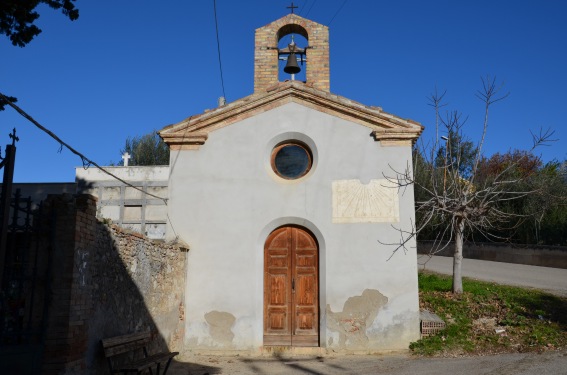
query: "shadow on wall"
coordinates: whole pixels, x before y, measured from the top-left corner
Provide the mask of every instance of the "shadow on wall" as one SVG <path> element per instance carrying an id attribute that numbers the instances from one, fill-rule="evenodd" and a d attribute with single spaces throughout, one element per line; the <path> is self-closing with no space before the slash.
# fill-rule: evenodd
<path id="1" fill-rule="evenodd" d="M 85 358 L 87 369 L 92 373 L 110 373 L 100 343 L 100 339 L 131 333 L 148 331 L 152 332 L 152 344 L 147 348 L 150 354 L 160 351 L 182 351 L 184 335 L 184 295 L 186 264 L 186 249 L 179 246 L 150 240 L 137 233 L 130 232 L 115 226 L 96 222 L 96 240 L 88 252 L 76 247 L 75 252 L 80 257 L 76 269 L 80 275 L 79 286 L 91 292 L 92 306 L 88 324 L 88 341 Z M 174 357 L 172 368 L 179 369 L 185 373 L 199 369 L 212 373 L 216 372 L 215 368 L 176 361 Z"/>
<path id="2" fill-rule="evenodd" d="M 175 346 L 175 331 L 179 322 L 182 322 L 181 307 L 182 296 L 176 295 L 169 300 L 175 299 L 176 305 L 172 307 L 171 303 L 160 306 L 152 305 L 160 291 L 166 299 L 173 291 L 168 291 L 164 280 L 160 280 L 160 271 L 168 268 L 167 261 L 169 257 L 165 254 L 164 263 L 157 258 L 168 250 L 154 246 L 143 238 L 132 233 L 124 232 L 117 228 L 101 223 L 96 223 L 96 245 L 88 249 L 77 248 L 78 262 L 77 270 L 80 275 L 79 286 L 91 293 L 92 305 L 91 313 L 87 320 L 88 340 L 86 351 L 86 364 L 88 369 L 97 373 L 108 373 L 108 366 L 101 347 L 100 339 L 132 333 L 150 331 L 152 335 L 152 343 L 148 349 L 150 353 L 166 350 L 170 344 Z M 160 328 L 165 330 L 166 337 L 160 332 Z M 160 321 L 162 327 L 158 327 L 157 317 Z"/>
<path id="3" fill-rule="evenodd" d="M 100 339 L 132 333 L 149 331 L 152 335 L 152 343 L 148 348 L 150 354 L 159 350 L 182 351 L 184 334 L 184 294 L 186 263 L 186 249 L 179 246 L 150 240 L 137 233 L 128 232 L 118 227 L 100 222 L 96 218 L 96 198 L 89 195 L 52 195 L 45 201 L 44 208 L 45 215 L 40 219 L 42 229 L 37 235 L 36 244 L 46 256 L 42 258 L 48 271 L 44 280 L 37 280 L 46 285 L 47 300 L 42 338 L 43 349 L 42 374 L 109 374 L 108 364 L 104 356 Z M 217 368 L 180 362 L 175 360 L 174 367 L 185 374 L 196 369 L 211 373 L 218 373 Z M 27 371 L 9 371 L 27 367 L 23 356 L 21 362 L 12 364 L 13 369 L 4 367 L 2 371 L 23 374 Z"/>

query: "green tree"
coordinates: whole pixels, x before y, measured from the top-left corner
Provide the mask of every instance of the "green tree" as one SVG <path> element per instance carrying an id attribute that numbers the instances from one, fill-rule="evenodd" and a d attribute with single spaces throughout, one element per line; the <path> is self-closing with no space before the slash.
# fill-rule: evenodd
<path id="1" fill-rule="evenodd" d="M 478 151 L 473 142 L 468 139 L 461 133 L 455 130 L 450 129 L 447 136 L 443 137 L 444 144 L 442 141 L 440 144 L 436 155 L 435 162 L 437 168 L 444 168 L 445 162 L 458 167 L 458 171 L 461 177 L 467 178 L 471 175 L 474 165 L 476 155 Z M 448 116 L 458 116 L 458 113 L 452 113 Z M 456 118 L 450 121 L 460 121 L 460 119 Z M 450 119 L 446 119 L 448 122 Z"/>
<path id="2" fill-rule="evenodd" d="M 566 235 L 567 229 L 567 186 L 560 172 L 560 164 L 555 161 L 544 164 L 540 162 L 535 169 L 529 163 L 526 167 L 534 169 L 517 172 L 527 175 L 520 188 L 531 193 L 514 202 L 506 202 L 504 208 L 517 213 L 519 217 L 517 229 L 509 235 L 513 242 L 532 244 L 562 245 L 567 243 Z"/>
<path id="3" fill-rule="evenodd" d="M 163 165 L 169 165 L 169 157 L 170 151 L 168 145 L 166 145 L 158 134 L 155 130 L 150 133 L 142 136 L 130 137 L 126 140 L 124 149 L 120 151 L 123 155 L 126 151 L 130 156 L 129 165 L 136 166 Z M 123 166 L 123 159 L 118 164 Z"/>
<path id="4" fill-rule="evenodd" d="M 3 111 L 8 103 L 8 102 L 15 103 L 17 102 L 17 98 L 10 96 L 6 96 L 6 99 L 0 97 L 0 111 Z"/>
<path id="5" fill-rule="evenodd" d="M 472 230 L 470 236 L 473 241 L 485 241 L 487 237 L 491 240 L 498 239 L 518 244 L 567 245 L 567 182 L 564 169 L 566 162 L 551 161 L 544 164 L 538 156 L 524 150 L 511 150 L 504 153 L 496 153 L 489 157 L 481 157 L 478 167 L 475 189 L 482 189 L 498 180 L 516 181 L 516 184 L 503 184 L 509 190 L 509 194 L 524 192 L 525 194 L 509 200 L 505 199 L 495 202 L 495 208 L 509 214 L 509 222 L 501 223 L 486 230 Z M 418 147 L 414 147 L 415 184 L 420 187 L 415 189 L 415 200 L 419 202 L 426 201 L 432 189 L 431 173 L 445 173 L 441 156 L 444 152 L 439 152 L 436 160 L 437 168 L 430 166 Z M 418 240 L 435 241 L 446 224 L 433 217 L 419 233 Z M 415 215 L 418 223 L 423 219 L 423 212 L 418 210 Z M 437 180 L 441 181 L 446 176 L 438 176 Z"/>
<path id="6" fill-rule="evenodd" d="M 36 7 L 41 4 L 47 4 L 51 9 L 59 10 L 72 21 L 78 19 L 79 15 L 79 10 L 75 8 L 74 4 L 75 0 L 2 0 L 0 3 L 0 34 L 6 35 L 14 46 L 24 47 L 36 36 L 43 31 L 33 23 L 39 18 L 39 14 L 35 11 Z"/>

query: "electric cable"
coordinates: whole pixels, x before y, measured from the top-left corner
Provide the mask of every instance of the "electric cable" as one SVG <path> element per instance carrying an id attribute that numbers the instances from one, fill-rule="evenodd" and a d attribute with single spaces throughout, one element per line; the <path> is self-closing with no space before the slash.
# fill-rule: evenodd
<path id="1" fill-rule="evenodd" d="M 216 0 L 213 0 L 214 11 L 215 21 L 216 34 L 217 46 L 219 65 L 220 71 L 220 75 L 222 88 L 223 96 L 226 101 L 225 86 L 224 88 L 223 72 L 221 58 L 221 54 L 219 36 L 218 23 L 216 5 Z"/>
<path id="2" fill-rule="evenodd" d="M 305 0 L 304 4 L 301 7 L 298 14 L 300 17 L 302 13 L 305 8 L 306 5 L 308 4 L 309 0 Z"/>
<path id="3" fill-rule="evenodd" d="M 305 16 L 306 17 L 308 16 L 311 10 L 317 1 L 318 0 L 314 0 L 310 7 Z"/>
<path id="4" fill-rule="evenodd" d="M 156 198 L 162 201 L 167 205 L 167 198 L 160 197 L 156 195 L 146 192 L 141 188 L 137 187 L 115 175 L 88 158 L 84 155 L 59 138 L 59 137 L 34 119 L 22 109 L 10 101 L 8 99 L 4 94 L 0 93 L 0 99 L 4 100 L 6 104 L 10 106 L 22 116 L 32 123 L 41 130 L 46 133 L 60 144 L 60 152 L 65 147 L 74 154 L 80 157 L 84 168 L 88 169 L 91 165 L 98 169 L 129 187 L 142 192 L 149 196 Z"/>
<path id="5" fill-rule="evenodd" d="M 328 26 L 330 26 L 333 21 L 335 18 L 337 16 L 344 6 L 348 1 L 349 0 L 344 0 L 344 1 L 332 18 L 327 25 Z"/>

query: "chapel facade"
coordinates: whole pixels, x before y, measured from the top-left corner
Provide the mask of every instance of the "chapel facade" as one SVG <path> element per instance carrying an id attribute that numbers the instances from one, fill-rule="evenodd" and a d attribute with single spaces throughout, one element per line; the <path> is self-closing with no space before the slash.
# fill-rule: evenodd
<path id="1" fill-rule="evenodd" d="M 293 13 L 256 30 L 254 94 L 164 128 L 159 134 L 171 149 L 168 215 L 171 227 L 166 231 L 170 241 L 176 237 L 189 245 L 185 298 L 185 347 L 194 350 L 232 350 L 261 351 L 274 346 L 373 351 L 407 349 L 409 342 L 419 339 L 419 315 L 416 254 L 413 238 L 406 246 L 408 252 L 392 255 L 394 247 L 382 244 L 398 242 L 400 228 L 409 231 L 414 220 L 414 200 L 411 186 L 402 194 L 393 183 L 384 177 L 394 170 L 405 170 L 412 162 L 412 145 L 423 130 L 420 124 L 353 101 L 330 92 L 329 29 Z M 278 58 L 287 56 L 289 64 L 294 65 L 293 52 L 305 59 L 305 81 L 279 80 Z M 290 34 L 302 35 L 309 45 L 278 48 L 278 41 Z"/>

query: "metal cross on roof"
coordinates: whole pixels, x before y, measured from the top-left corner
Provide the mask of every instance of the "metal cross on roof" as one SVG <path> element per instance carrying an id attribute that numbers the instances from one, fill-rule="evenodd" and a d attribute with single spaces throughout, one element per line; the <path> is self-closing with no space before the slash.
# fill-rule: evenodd
<path id="1" fill-rule="evenodd" d="M 15 142 L 18 141 L 19 141 L 19 137 L 16 136 L 16 128 L 13 128 L 13 132 L 9 134 L 9 136 L 12 140 L 12 145 L 15 145 Z"/>
<path id="2" fill-rule="evenodd" d="M 293 2 L 292 1 L 291 6 L 287 7 L 287 9 L 291 9 L 291 14 L 294 14 L 294 9 L 298 8 L 298 6 L 295 6 Z"/>

